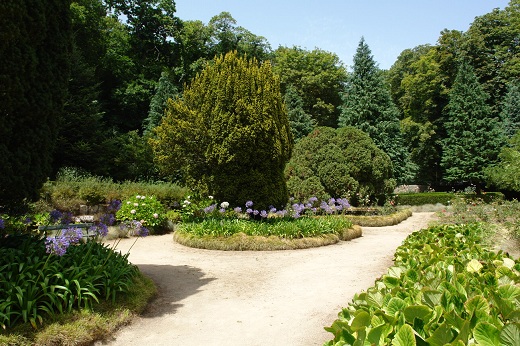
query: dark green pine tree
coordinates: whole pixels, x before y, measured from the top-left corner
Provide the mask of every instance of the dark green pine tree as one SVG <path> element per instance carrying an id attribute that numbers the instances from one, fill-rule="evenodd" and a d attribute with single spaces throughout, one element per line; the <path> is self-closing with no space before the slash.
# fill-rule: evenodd
<path id="1" fill-rule="evenodd" d="M 288 116 L 292 134 L 295 141 L 297 141 L 303 137 L 307 136 L 316 126 L 316 122 L 312 119 L 311 115 L 306 113 L 303 108 L 303 101 L 301 97 L 298 93 L 295 87 L 289 85 L 286 90 L 284 97 Z"/>
<path id="2" fill-rule="evenodd" d="M 445 125 L 447 136 L 442 143 L 444 149 L 441 164 L 445 170 L 444 179 L 449 182 L 468 182 L 476 185 L 479 192 L 484 179 L 484 168 L 496 162 L 498 154 L 504 143 L 504 138 L 502 128 L 499 119 L 492 117 L 491 109 L 486 103 L 488 96 L 478 82 L 473 67 L 464 59 L 460 64 L 454 84 L 449 94 L 449 102 L 446 108 L 446 120 Z"/>
<path id="3" fill-rule="evenodd" d="M 409 158 L 409 154 L 404 143 L 400 127 L 399 111 L 392 100 L 389 88 L 386 84 L 381 70 L 377 66 L 363 37 L 358 46 L 354 59 L 353 71 L 348 77 L 342 108 L 338 123 L 340 127 L 353 126 L 369 134 L 377 146 L 388 154 L 393 163 L 394 175 L 399 185 L 409 181 L 413 178 L 413 166 Z"/>
<path id="4" fill-rule="evenodd" d="M 7 208 L 19 205 L 25 200 L 38 197 L 38 190 L 51 172 L 51 161 L 58 130 L 58 120 L 62 111 L 67 89 L 70 44 L 71 40 L 70 19 L 70 0 L 31 1 L 27 0 L 2 0 L 0 4 L 0 193 L 0 208 Z"/>
<path id="5" fill-rule="evenodd" d="M 507 138 L 511 138 L 516 133 L 520 130 L 520 82 L 513 83 L 513 82 L 509 84 L 508 91 L 504 99 L 502 107 L 501 115 L 501 119 L 503 122 L 504 133 Z"/>
<path id="6" fill-rule="evenodd" d="M 151 100 L 150 105 L 150 109 L 148 113 L 148 117 L 144 120 L 143 127 L 145 135 L 151 134 L 152 130 L 159 125 L 164 113 L 167 106 L 167 102 L 169 98 L 174 98 L 174 96 L 178 94 L 177 88 L 172 81 L 169 72 L 163 72 L 158 82 L 157 88 L 155 93 Z"/>

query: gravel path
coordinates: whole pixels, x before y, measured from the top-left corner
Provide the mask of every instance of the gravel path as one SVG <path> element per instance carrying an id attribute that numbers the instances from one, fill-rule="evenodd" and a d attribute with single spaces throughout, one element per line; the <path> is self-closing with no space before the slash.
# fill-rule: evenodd
<path id="1" fill-rule="evenodd" d="M 251 251 L 233 252 L 193 249 L 174 243 L 171 235 L 155 236 L 138 240 L 131 250 L 129 259 L 157 283 L 159 290 L 158 298 L 153 301 L 145 314 L 114 335 L 112 339 L 95 345 L 147 345 L 151 346 L 168 345 L 224 345 L 228 346 L 241 345 L 321 345 L 333 336 L 322 328 L 332 325 L 338 313 L 352 298 L 354 294 L 367 288 L 392 265 L 394 251 L 411 232 L 427 227 L 434 217 L 434 213 L 414 213 L 413 216 L 396 226 L 384 227 L 364 227 L 362 238 L 329 246 L 302 250 L 255 252 Z M 118 246 L 124 254 L 132 244 L 134 239 L 123 239 Z"/>

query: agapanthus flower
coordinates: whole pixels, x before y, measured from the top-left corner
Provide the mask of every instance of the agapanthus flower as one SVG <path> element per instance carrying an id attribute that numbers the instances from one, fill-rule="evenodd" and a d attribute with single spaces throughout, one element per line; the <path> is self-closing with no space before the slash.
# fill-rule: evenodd
<path id="1" fill-rule="evenodd" d="M 246 211 L 247 214 L 249 214 L 253 213 L 253 210 L 251 208 L 247 208 Z"/>
<path id="2" fill-rule="evenodd" d="M 220 207 L 219 212 L 222 214 L 226 212 L 226 209 L 222 208 L 221 209 Z"/>
<path id="3" fill-rule="evenodd" d="M 260 212 L 260 216 L 263 218 L 267 218 L 268 214 L 265 210 L 263 210 Z"/>
<path id="4" fill-rule="evenodd" d="M 49 215 L 50 215 L 50 220 L 53 224 L 54 223 L 61 219 L 63 214 L 58 210 L 55 210 L 51 211 Z"/>
<path id="5" fill-rule="evenodd" d="M 121 200 L 117 200 L 117 199 L 115 200 L 111 200 L 107 208 L 107 211 L 110 212 L 114 213 L 118 211 L 120 209 L 121 205 Z"/>
<path id="6" fill-rule="evenodd" d="M 140 237 L 144 237 L 148 236 L 150 232 L 149 231 L 146 227 L 141 227 L 136 231 L 135 235 Z"/>
<path id="7" fill-rule="evenodd" d="M 105 237 L 108 233 L 108 226 L 105 224 L 101 222 L 97 224 L 92 226 L 89 228 L 89 232 L 96 233 L 97 233 L 98 236 Z"/>
<path id="8" fill-rule="evenodd" d="M 271 206 L 269 210 L 270 213 L 276 213 L 277 211 L 277 209 L 275 207 Z"/>
<path id="9" fill-rule="evenodd" d="M 46 252 L 49 254 L 54 254 L 58 256 L 62 256 L 66 253 L 67 249 L 70 245 L 70 244 L 67 238 L 62 236 L 58 236 L 56 237 L 47 237 L 45 243 L 46 248 Z"/>
<path id="10" fill-rule="evenodd" d="M 72 213 L 68 212 L 66 212 L 62 214 L 60 222 L 64 225 L 68 225 L 73 221 L 73 217 Z"/>
<path id="11" fill-rule="evenodd" d="M 76 244 L 80 242 L 83 237 L 83 233 L 81 229 L 73 227 L 68 227 L 70 228 L 64 229 L 61 232 L 61 237 L 63 237 L 67 239 L 69 243 L 69 245 L 72 244 Z"/>
<path id="12" fill-rule="evenodd" d="M 100 222 L 105 224 L 106 225 L 112 225 L 115 223 L 116 219 L 114 215 L 114 214 L 109 213 L 107 214 L 103 214 L 100 218 Z"/>
<path id="13" fill-rule="evenodd" d="M 228 208 L 229 207 L 229 203 L 227 202 L 222 202 L 220 205 L 221 208 L 224 209 Z"/>
<path id="14" fill-rule="evenodd" d="M 236 207 L 233 209 L 235 213 L 240 214 L 242 212 L 242 208 L 240 207 Z"/>
<path id="15" fill-rule="evenodd" d="M 207 214 L 208 214 L 212 213 L 215 209 L 217 205 L 215 204 L 213 204 L 203 209 L 203 211 Z"/>
<path id="16" fill-rule="evenodd" d="M 308 200 L 308 202 L 313 203 L 318 201 L 318 198 L 314 196 L 312 198 L 311 196 Z"/>
<path id="17" fill-rule="evenodd" d="M 255 209 L 254 211 L 253 209 L 253 213 L 255 216 L 259 214 L 259 211 Z"/>
<path id="18" fill-rule="evenodd" d="M 2 219 L 0 219 L 0 229 L 4 229 L 5 227 L 5 221 Z"/>
<path id="19" fill-rule="evenodd" d="M 251 201 L 247 201 L 245 204 L 245 205 L 247 208 L 251 208 L 253 206 L 253 202 Z"/>

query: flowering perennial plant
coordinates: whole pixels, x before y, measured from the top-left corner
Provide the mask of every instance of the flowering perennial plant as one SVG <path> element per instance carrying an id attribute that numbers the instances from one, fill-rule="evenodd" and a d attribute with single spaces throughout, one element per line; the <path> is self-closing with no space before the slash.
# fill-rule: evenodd
<path id="1" fill-rule="evenodd" d="M 285 209 L 279 210 L 275 207 L 271 206 L 266 210 L 258 210 L 254 208 L 254 201 L 248 200 L 243 207 L 239 206 L 230 209 L 229 203 L 224 201 L 219 204 L 215 201 L 210 201 L 213 203 L 194 211 L 195 203 L 186 204 L 185 208 L 192 208 L 192 215 L 199 215 L 198 219 L 213 218 L 248 218 L 253 219 L 282 218 L 291 218 L 296 219 L 304 216 L 321 215 L 344 214 L 352 207 L 346 198 L 330 198 L 329 200 L 319 201 L 317 197 L 312 197 L 302 203 L 295 203 L 293 198 Z M 184 202 L 190 202 L 189 200 Z"/>
<path id="2" fill-rule="evenodd" d="M 120 208 L 116 213 L 116 219 L 124 223 L 129 227 L 131 222 L 136 221 L 140 223 L 140 225 L 148 230 L 156 231 L 160 231 L 166 222 L 166 213 L 164 208 L 160 201 L 157 200 L 155 196 L 136 195 L 122 202 Z"/>

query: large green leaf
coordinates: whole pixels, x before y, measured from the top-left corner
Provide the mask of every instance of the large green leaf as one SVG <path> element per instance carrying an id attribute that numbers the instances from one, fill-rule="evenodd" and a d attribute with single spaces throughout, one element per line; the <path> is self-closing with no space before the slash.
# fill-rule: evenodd
<path id="1" fill-rule="evenodd" d="M 351 328 L 353 332 L 358 331 L 364 329 L 370 325 L 371 319 L 370 314 L 365 311 L 361 310 L 356 315 L 351 324 Z"/>
<path id="2" fill-rule="evenodd" d="M 392 332 L 393 327 L 388 324 L 382 324 L 375 328 L 372 328 L 369 332 L 367 338 L 371 345 L 383 345 L 386 337 L 391 332 Z"/>
<path id="3" fill-rule="evenodd" d="M 454 336 L 453 332 L 449 326 L 445 323 L 443 323 L 436 329 L 426 341 L 432 346 L 442 346 L 446 344 L 451 342 Z"/>
<path id="4" fill-rule="evenodd" d="M 431 317 L 433 312 L 428 306 L 424 305 L 409 305 L 411 306 L 407 306 L 404 310 L 404 314 L 407 322 L 413 324 L 413 323 L 416 318 L 426 322 Z"/>
<path id="5" fill-rule="evenodd" d="M 516 346 L 520 345 L 520 325 L 518 324 L 507 324 L 509 325 L 505 325 L 500 333 L 500 343 L 505 346 Z"/>
<path id="6" fill-rule="evenodd" d="M 373 305 L 379 308 L 381 308 L 383 304 L 384 297 L 382 293 L 378 291 L 370 291 L 372 292 L 367 292 L 366 296 L 366 300 L 369 305 Z"/>
<path id="7" fill-rule="evenodd" d="M 500 346 L 500 333 L 498 329 L 490 323 L 484 322 L 479 322 L 476 326 L 473 333 L 475 339 L 480 345 L 487 346 Z"/>
<path id="8" fill-rule="evenodd" d="M 407 307 L 407 303 L 403 300 L 399 298 L 395 297 L 392 297 L 388 303 L 383 307 L 383 311 L 387 314 L 391 316 L 395 316 L 400 312 L 405 311 L 403 310 Z"/>
<path id="9" fill-rule="evenodd" d="M 422 294 L 422 301 L 432 309 L 440 305 L 442 294 L 440 291 L 429 289 L 423 289 Z"/>
<path id="10" fill-rule="evenodd" d="M 397 332 L 392 340 L 392 345 L 395 346 L 415 346 L 416 344 L 415 336 L 412 327 L 406 324 L 405 324 Z"/>
<path id="11" fill-rule="evenodd" d="M 471 316 L 475 316 L 479 319 L 483 319 L 487 318 L 490 312 L 489 302 L 482 296 L 475 296 L 469 300 L 464 304 L 466 312 Z"/>

